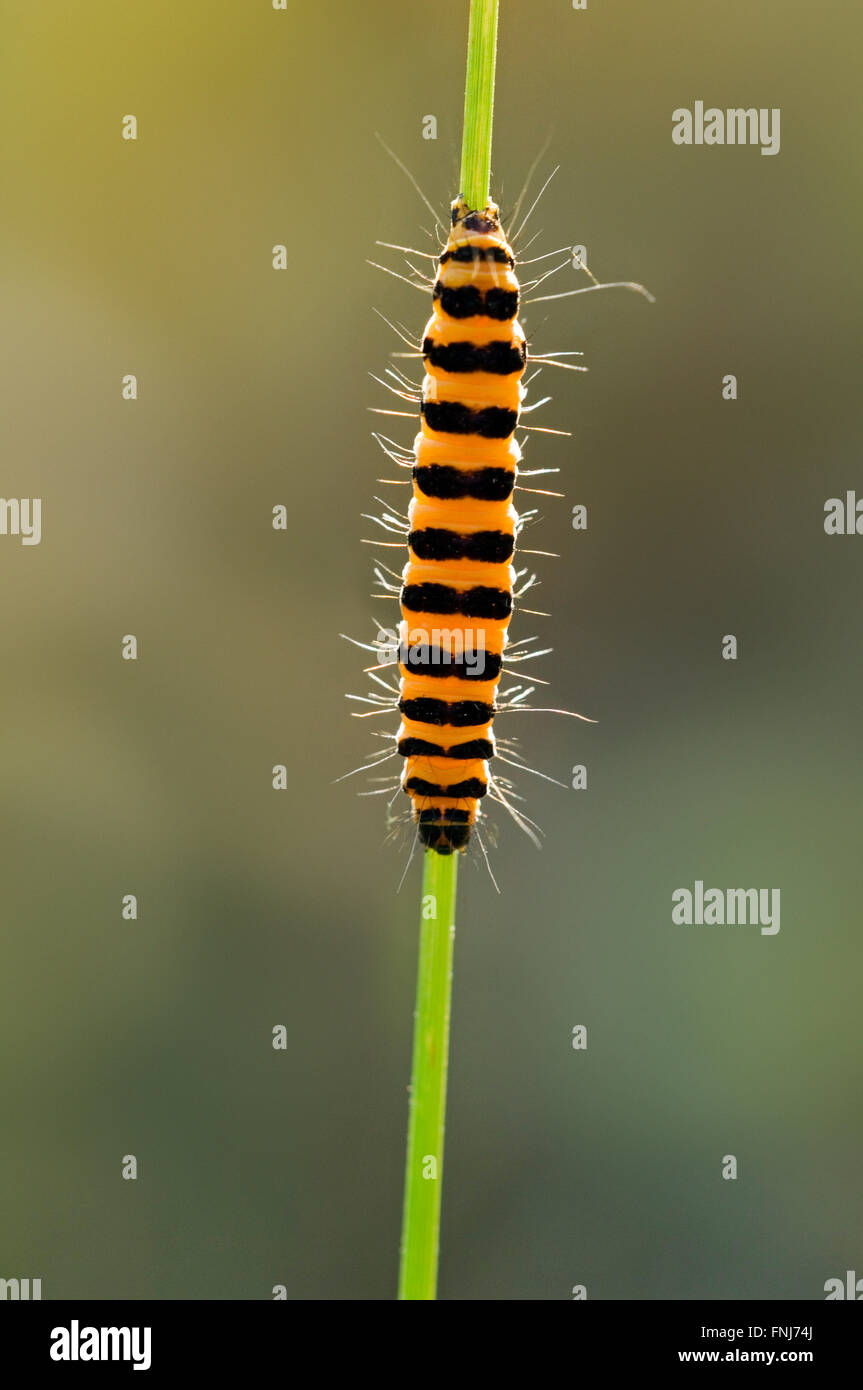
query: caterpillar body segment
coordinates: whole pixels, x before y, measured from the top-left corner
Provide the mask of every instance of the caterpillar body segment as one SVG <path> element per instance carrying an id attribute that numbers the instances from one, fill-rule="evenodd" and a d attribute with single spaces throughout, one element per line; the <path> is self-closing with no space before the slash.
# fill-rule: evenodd
<path id="1" fill-rule="evenodd" d="M 424 369 L 420 430 L 414 442 L 413 495 L 408 511 L 408 557 L 400 593 L 398 753 L 406 759 L 400 786 L 410 796 L 421 842 L 443 855 L 465 848 L 489 787 L 489 763 L 496 753 L 492 727 L 516 579 L 512 564 L 519 517 L 511 501 L 521 456 L 515 437 L 524 391 L 521 381 L 527 362 L 526 338 L 518 321 L 519 293 L 514 256 L 493 203 L 479 212 L 458 199 L 452 204 L 452 227 L 433 288 L 433 312 L 422 336 Z"/>

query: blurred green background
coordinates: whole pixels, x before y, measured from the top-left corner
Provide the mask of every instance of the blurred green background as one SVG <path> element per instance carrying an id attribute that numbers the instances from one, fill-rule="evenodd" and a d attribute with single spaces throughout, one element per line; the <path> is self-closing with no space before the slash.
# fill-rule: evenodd
<path id="1" fill-rule="evenodd" d="M 363 657 L 337 634 L 371 635 L 369 522 L 380 464 L 367 406 L 390 404 L 369 377 L 398 345 L 371 306 L 420 330 L 430 307 L 413 291 L 367 266 L 376 238 L 427 247 L 428 211 L 373 137 L 379 131 L 443 211 L 456 192 L 467 4 L 294 5 L 278 14 L 267 0 L 2 5 L 3 495 L 44 498 L 42 545 L 0 536 L 2 603 L 2 1277 L 42 1277 L 44 1298 L 267 1298 L 279 1282 L 293 1299 L 390 1299 L 395 1285 L 417 932 L 418 863 L 396 896 L 405 856 L 385 846 L 382 804 L 332 780 L 364 760 L 370 727 L 348 717 Z M 566 502 L 547 500 L 528 543 L 563 555 L 541 563 L 543 619 L 516 619 L 513 638 L 538 630 L 556 649 L 541 667 L 551 702 L 593 715 L 596 726 L 538 715 L 518 726 L 528 762 L 568 783 L 573 764 L 588 765 L 586 792 L 520 779 L 547 841 L 539 854 L 512 825 L 500 824 L 496 895 L 482 867 L 462 865 L 440 1289 L 443 1299 L 564 1299 L 582 1282 L 591 1298 L 822 1298 L 825 1279 L 863 1268 L 861 1229 L 860 539 L 824 536 L 823 501 L 863 485 L 859 440 L 861 14 L 839 0 L 730 0 L 726 5 L 502 0 L 493 190 L 506 209 L 550 134 L 536 179 L 561 166 L 532 221 L 534 254 L 580 242 L 600 277 L 649 283 L 657 305 L 617 291 L 538 306 L 524 316 L 538 349 L 584 348 L 591 375 L 542 374 L 555 399 L 536 423 L 572 430 L 572 438 L 533 436 L 530 465 L 560 467 Z M 674 146 L 670 113 L 694 103 L 782 108 L 782 152 Z M 699 878 L 711 886 L 781 888 L 782 931 L 671 925 L 671 892 Z M 139 895 L 139 921 L 120 918 L 125 893 Z M 738 375 L 738 402 L 721 400 L 723 374 Z M 737 663 L 719 657 L 724 633 L 740 640 Z M 139 638 L 137 664 L 119 657 L 125 633 Z M 138 375 L 139 400 L 121 400 L 123 374 Z M 569 526 L 576 502 L 590 509 L 586 534 Z M 275 763 L 288 765 L 289 791 L 270 789 Z M 289 271 L 271 269 L 273 244 L 288 246 Z M 738 1156 L 738 1181 L 720 1178 L 723 1154 Z M 290 508 L 287 533 L 269 524 L 277 503 Z M 140 123 L 136 144 L 119 137 L 127 113 Z M 138 1156 L 138 1182 L 120 1178 L 127 1153 Z M 273 1025 L 288 1027 L 288 1051 L 272 1050 Z M 588 1026 L 588 1051 L 570 1047 L 577 1023 Z M 437 115 L 438 140 L 421 138 L 425 114 Z M 581 283 L 568 268 L 547 290 Z"/>

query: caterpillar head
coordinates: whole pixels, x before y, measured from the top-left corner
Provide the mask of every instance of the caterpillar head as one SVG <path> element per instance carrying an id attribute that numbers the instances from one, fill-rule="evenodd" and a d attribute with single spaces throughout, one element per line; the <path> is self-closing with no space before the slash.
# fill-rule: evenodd
<path id="1" fill-rule="evenodd" d="M 452 228 L 484 234 L 495 234 L 501 232 L 499 207 L 490 200 L 482 212 L 472 208 L 459 196 L 451 205 Z"/>

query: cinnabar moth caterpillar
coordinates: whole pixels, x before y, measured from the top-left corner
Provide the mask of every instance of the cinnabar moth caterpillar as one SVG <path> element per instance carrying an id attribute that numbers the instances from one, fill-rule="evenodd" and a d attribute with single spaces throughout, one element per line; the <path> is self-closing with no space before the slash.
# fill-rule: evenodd
<path id="1" fill-rule="evenodd" d="M 458 198 L 452 205 L 452 225 L 433 288 L 434 308 L 421 340 L 424 365 L 420 431 L 415 439 L 408 537 L 409 555 L 400 592 L 398 753 L 406 759 L 400 785 L 411 799 L 420 842 L 444 856 L 466 847 L 489 786 L 489 763 L 495 753 L 493 723 L 516 575 L 512 563 L 518 519 L 512 500 L 521 454 L 515 438 L 524 390 L 521 384 L 527 361 L 526 338 L 518 320 L 519 290 L 514 257 L 493 202 L 479 212 Z"/>
<path id="2" fill-rule="evenodd" d="M 549 649 L 514 652 L 535 639 L 525 638 L 506 649 L 513 604 L 536 580 L 512 565 L 520 527 L 536 513 L 517 514 L 513 501 L 522 453 L 515 437 L 523 407 L 528 348 L 518 317 L 520 294 L 514 256 L 494 202 L 477 211 L 460 198 L 451 205 L 451 228 L 433 280 L 433 312 L 415 352 L 394 355 L 422 357 L 425 372 L 421 388 L 390 367 L 388 389 L 420 406 L 421 424 L 410 454 L 383 435 L 374 436 L 397 466 L 411 470 L 412 496 L 406 517 L 388 509 L 371 520 L 401 540 L 373 544 L 408 545 L 409 561 L 393 585 L 378 568 L 374 573 L 387 594 L 398 598 L 401 614 L 398 635 L 381 632 L 375 645 L 357 644 L 377 654 L 379 664 L 366 669 L 388 695 L 352 696 L 381 714 L 396 707 L 402 716 L 395 747 L 354 771 L 361 772 L 401 755 L 405 764 L 395 792 L 409 795 L 419 843 L 444 856 L 465 848 L 480 820 L 483 797 L 499 802 L 537 845 L 533 824 L 509 799 L 507 779 L 491 774 L 493 759 L 557 782 L 521 761 L 507 741 L 496 741 L 491 726 L 500 711 L 537 709 L 523 702 L 535 687 L 517 685 L 498 692 L 504 665 L 548 654 Z M 593 284 L 529 301 L 564 298 L 606 288 L 626 288 L 654 301 L 644 286 L 631 282 L 600 283 L 582 263 Z M 532 362 L 578 372 L 587 369 L 557 360 L 568 353 L 531 355 Z M 374 673 L 389 665 L 399 668 L 398 690 Z M 568 258 L 522 288 L 532 289 L 570 263 Z M 568 710 L 548 711 L 581 719 L 586 717 Z M 394 324 L 389 325 L 411 346 L 411 340 Z"/>

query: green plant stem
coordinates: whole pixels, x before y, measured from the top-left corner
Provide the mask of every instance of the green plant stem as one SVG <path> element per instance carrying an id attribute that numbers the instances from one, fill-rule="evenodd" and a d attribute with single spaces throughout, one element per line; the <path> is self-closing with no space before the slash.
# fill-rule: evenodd
<path id="1" fill-rule="evenodd" d="M 436 1297 L 446 1096 L 458 854 L 442 856 L 431 850 L 425 852 L 408 1132 L 399 1287 L 399 1300 L 432 1300 Z"/>
<path id="2" fill-rule="evenodd" d="M 461 195 L 472 210 L 483 210 L 488 202 L 491 160 L 493 110 L 499 0 L 471 0 L 468 41 L 461 171 Z"/>
<path id="3" fill-rule="evenodd" d="M 432 1300 L 436 1299 L 442 1180 L 458 852 L 444 857 L 429 849 L 425 852 L 421 919 L 398 1298 L 402 1300 Z M 471 0 L 468 41 L 461 179 L 461 195 L 473 210 L 483 210 L 488 204 L 498 15 L 498 0 Z"/>

